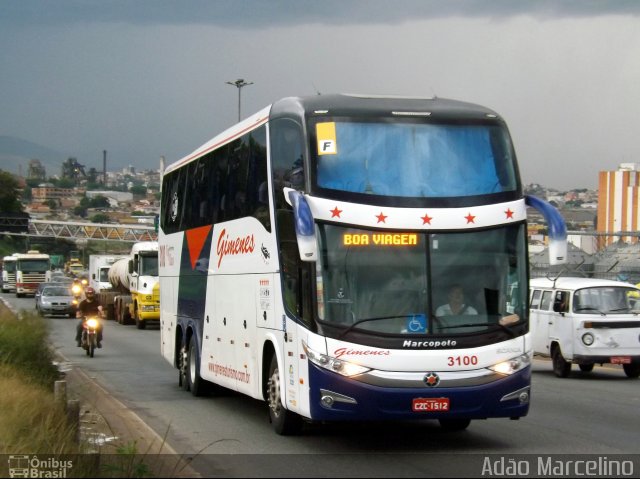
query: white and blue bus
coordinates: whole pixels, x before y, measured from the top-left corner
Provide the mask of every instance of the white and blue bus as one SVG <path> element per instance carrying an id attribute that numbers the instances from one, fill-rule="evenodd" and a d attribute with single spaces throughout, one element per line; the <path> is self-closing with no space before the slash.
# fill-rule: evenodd
<path id="1" fill-rule="evenodd" d="M 159 240 L 162 355 L 179 370 L 179 385 L 197 395 L 223 386 L 267 402 L 275 431 L 283 435 L 297 432 L 304 421 L 437 419 L 444 428 L 465 429 L 473 419 L 500 417 L 516 419 L 528 414 L 532 355 L 527 307 L 528 273 L 526 204 L 544 210 L 554 242 L 550 262 L 562 262 L 566 253 L 566 229 L 556 210 L 540 200 L 523 196 L 514 149 L 505 123 L 497 113 L 480 106 L 451 100 L 339 95 L 282 99 L 232 127 L 166 169 L 163 179 Z M 451 289 L 464 296 L 464 307 L 446 306 Z"/>

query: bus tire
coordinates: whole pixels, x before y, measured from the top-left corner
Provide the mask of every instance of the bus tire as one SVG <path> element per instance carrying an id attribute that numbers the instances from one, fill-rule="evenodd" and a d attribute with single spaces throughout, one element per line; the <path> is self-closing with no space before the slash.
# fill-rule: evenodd
<path id="1" fill-rule="evenodd" d="M 640 364 L 636 363 L 631 363 L 633 364 L 625 364 L 623 365 L 623 369 L 625 373 L 628 378 L 638 378 L 640 375 Z"/>
<path id="2" fill-rule="evenodd" d="M 187 376 L 188 387 L 194 397 L 201 396 L 205 390 L 204 382 L 199 374 L 197 362 L 197 350 L 195 337 L 191 336 L 187 353 L 187 366 L 186 370 Z"/>
<path id="3" fill-rule="evenodd" d="M 439 421 L 441 428 L 447 431 L 461 431 L 466 429 L 470 425 L 471 419 L 439 419 Z"/>
<path id="4" fill-rule="evenodd" d="M 591 372 L 594 368 L 594 364 L 592 363 L 590 364 L 579 364 L 579 367 L 582 372 Z"/>
<path id="5" fill-rule="evenodd" d="M 271 360 L 267 385 L 266 397 L 269 409 L 270 421 L 276 433 L 280 435 L 294 435 L 300 433 L 302 426 L 302 418 L 297 414 L 284 408 L 281 398 L 281 391 L 278 364 L 275 353 Z"/>
<path id="6" fill-rule="evenodd" d="M 179 373 L 178 378 L 178 385 L 185 391 L 189 391 L 189 385 L 187 377 L 187 350 L 186 345 L 183 344 L 180 349 L 178 353 L 178 369 Z"/>
<path id="7" fill-rule="evenodd" d="M 553 345 L 552 356 L 553 371 L 556 376 L 560 378 L 567 378 L 571 370 L 571 363 L 565 360 L 561 352 L 559 345 Z"/>

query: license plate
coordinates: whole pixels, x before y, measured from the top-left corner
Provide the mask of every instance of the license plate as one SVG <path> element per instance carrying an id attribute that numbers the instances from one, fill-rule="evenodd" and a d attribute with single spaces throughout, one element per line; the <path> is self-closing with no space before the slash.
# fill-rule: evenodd
<path id="1" fill-rule="evenodd" d="M 450 409 L 450 405 L 449 398 L 414 398 L 412 404 L 412 410 L 415 412 L 448 412 Z"/>
<path id="2" fill-rule="evenodd" d="M 613 364 L 631 364 L 631 357 L 627 356 L 615 356 L 610 358 L 610 362 Z"/>

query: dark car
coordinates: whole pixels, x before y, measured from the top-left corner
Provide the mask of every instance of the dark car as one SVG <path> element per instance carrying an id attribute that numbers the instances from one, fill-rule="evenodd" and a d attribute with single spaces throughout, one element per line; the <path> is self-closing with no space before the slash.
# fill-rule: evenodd
<path id="1" fill-rule="evenodd" d="M 77 302 L 73 295 L 70 287 L 64 284 L 49 283 L 42 290 L 40 295 L 36 303 L 36 308 L 39 314 L 43 316 L 48 315 L 67 315 L 72 318 L 76 316 Z"/>

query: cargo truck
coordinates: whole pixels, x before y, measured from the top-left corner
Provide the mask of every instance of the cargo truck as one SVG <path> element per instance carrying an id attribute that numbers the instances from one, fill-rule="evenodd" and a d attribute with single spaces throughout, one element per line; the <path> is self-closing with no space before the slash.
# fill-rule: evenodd
<path id="1" fill-rule="evenodd" d="M 114 319 L 121 324 L 135 323 L 138 329 L 145 329 L 149 322 L 158 322 L 160 317 L 159 298 L 158 253 L 158 242 L 140 242 L 134 244 L 128 256 L 113 262 L 108 273 L 108 279 L 111 286 L 111 290 L 103 290 L 97 296 L 107 312 L 107 319 Z"/>
<path id="2" fill-rule="evenodd" d="M 35 295 L 37 289 L 39 284 L 50 280 L 51 273 L 50 258 L 48 254 L 43 254 L 36 250 L 30 250 L 26 253 L 15 255 L 16 259 L 16 296 L 21 297 L 27 294 Z"/>

